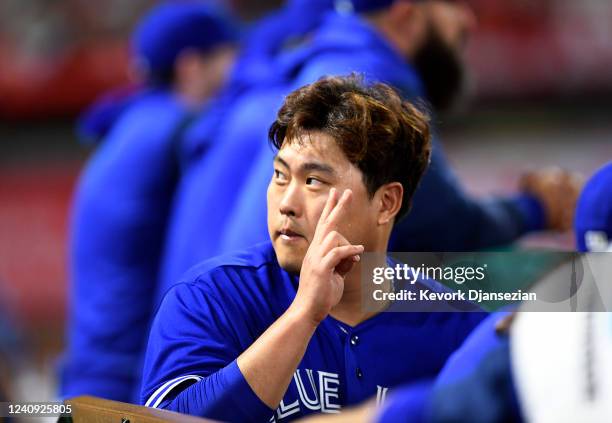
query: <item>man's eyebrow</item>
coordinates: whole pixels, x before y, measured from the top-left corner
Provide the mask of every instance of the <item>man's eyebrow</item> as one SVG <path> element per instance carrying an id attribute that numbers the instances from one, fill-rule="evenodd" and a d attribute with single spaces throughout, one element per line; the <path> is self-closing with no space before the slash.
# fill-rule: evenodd
<path id="1" fill-rule="evenodd" d="M 318 171 L 326 173 L 333 175 L 336 173 L 334 169 L 330 166 L 326 164 L 318 162 L 306 162 L 299 167 L 303 171 Z"/>
<path id="2" fill-rule="evenodd" d="M 284 160 L 277 154 L 274 158 L 274 162 L 278 162 L 279 163 L 285 167 L 289 169 L 291 169 L 288 163 Z"/>
<path id="3" fill-rule="evenodd" d="M 330 166 L 326 164 L 319 162 L 313 161 L 315 162 L 307 162 L 300 165 L 299 170 L 303 172 L 312 171 L 318 171 L 330 174 L 331 175 L 335 175 L 336 173 L 334 169 Z M 291 171 L 291 168 L 288 163 L 284 160 L 277 154 L 274 158 L 274 161 L 279 163 Z"/>

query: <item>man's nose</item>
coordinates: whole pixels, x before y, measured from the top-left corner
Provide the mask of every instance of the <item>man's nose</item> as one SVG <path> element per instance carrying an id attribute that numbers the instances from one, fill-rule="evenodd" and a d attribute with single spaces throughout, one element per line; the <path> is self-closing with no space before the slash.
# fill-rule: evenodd
<path id="1" fill-rule="evenodd" d="M 279 210 L 281 214 L 296 217 L 301 214 L 301 196 L 299 191 L 299 187 L 294 183 L 290 183 L 287 188 L 283 193 L 279 206 Z"/>

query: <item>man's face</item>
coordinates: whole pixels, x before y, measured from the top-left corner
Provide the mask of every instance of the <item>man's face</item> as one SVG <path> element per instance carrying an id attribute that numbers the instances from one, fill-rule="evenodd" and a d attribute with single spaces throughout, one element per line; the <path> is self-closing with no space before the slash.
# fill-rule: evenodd
<path id="1" fill-rule="evenodd" d="M 189 91 L 195 102 L 198 105 L 205 102 L 218 92 L 225 83 L 230 70 L 234 63 L 237 49 L 232 45 L 228 44 L 217 48 L 207 53 L 201 53 L 194 51 L 189 52 L 193 58 L 190 71 L 186 74 L 188 78 L 184 80 L 184 84 L 189 87 Z"/>
<path id="2" fill-rule="evenodd" d="M 369 197 L 362 178 L 362 172 L 350 162 L 331 137 L 321 132 L 313 132 L 304 136 L 301 142 L 285 142 L 274 160 L 274 173 L 268 188 L 267 200 L 268 210 L 268 230 L 280 265 L 286 270 L 293 273 L 299 273 L 306 252 L 313 238 L 318 221 L 331 188 L 335 188 L 341 193 L 346 189 L 352 189 L 353 195 L 345 220 L 337 230 L 352 244 L 363 244 L 367 250 L 370 243 L 372 225 L 376 224 L 377 214 Z"/>
<path id="3" fill-rule="evenodd" d="M 428 98 L 436 110 L 445 110 L 452 106 L 454 102 L 461 93 L 464 85 L 464 72 L 463 52 L 468 39 L 476 24 L 476 19 L 474 13 L 464 2 L 456 1 L 431 0 L 422 3 L 423 15 L 426 21 L 427 35 L 424 43 L 412 60 L 424 83 Z"/>

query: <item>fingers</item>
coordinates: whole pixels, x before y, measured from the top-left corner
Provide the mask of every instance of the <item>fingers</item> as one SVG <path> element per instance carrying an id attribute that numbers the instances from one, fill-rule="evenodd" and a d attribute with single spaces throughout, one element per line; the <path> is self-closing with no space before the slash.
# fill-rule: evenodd
<path id="1" fill-rule="evenodd" d="M 330 232 L 336 229 L 340 220 L 344 216 L 352 197 L 352 191 L 348 189 L 344 190 L 340 198 L 338 198 L 338 191 L 334 188 L 332 188 L 329 193 L 324 209 L 319 219 L 315 232 L 314 239 L 324 240 Z"/>
<path id="2" fill-rule="evenodd" d="M 317 224 L 317 228 L 324 222 L 325 222 L 328 216 L 334 208 L 338 202 L 337 194 L 337 190 L 335 188 L 331 188 L 322 213 Z"/>
<path id="3" fill-rule="evenodd" d="M 333 230 L 337 228 L 338 225 L 346 214 L 349 206 L 352 199 L 352 191 L 349 189 L 345 189 L 342 195 L 335 207 L 331 211 L 326 220 L 326 225 L 329 230 Z"/>
<path id="4" fill-rule="evenodd" d="M 548 186 L 553 185 L 565 178 L 566 172 L 560 168 L 555 166 L 551 166 L 535 171 L 531 171 L 526 173 L 521 177 L 520 186 L 523 190 L 539 192 L 543 186 Z"/>
<path id="5" fill-rule="evenodd" d="M 335 269 L 343 276 L 349 272 L 355 262 L 359 261 L 359 256 L 364 252 L 364 245 L 351 245 L 349 244 L 336 247 L 332 249 L 324 256 L 322 264 L 328 269 Z"/>
<path id="6" fill-rule="evenodd" d="M 330 270 L 334 270 L 344 276 L 352 267 L 354 263 L 360 260 L 360 255 L 363 251 L 364 247 L 360 245 L 353 245 L 343 236 L 336 230 L 343 217 L 344 217 L 352 198 L 352 191 L 349 189 L 343 191 L 342 195 L 338 199 L 338 191 L 332 188 L 330 192 L 316 229 L 314 239 L 318 245 L 317 250 L 323 267 Z"/>
<path id="7" fill-rule="evenodd" d="M 580 174 L 574 172 L 570 172 L 554 167 L 543 169 L 537 172 L 531 172 L 523 176 L 520 184 L 523 190 L 535 196 L 542 204 L 545 210 L 549 229 L 564 231 L 572 228 L 573 221 L 573 215 L 576 201 L 580 192 L 584 180 Z"/>
<path id="8" fill-rule="evenodd" d="M 562 211 L 561 214 L 560 223 L 558 229 L 562 231 L 571 230 L 574 224 L 574 218 L 576 203 L 578 199 L 584 183 L 584 177 L 580 174 L 576 172 L 567 172 L 564 176 L 563 183 L 561 188 L 562 194 L 560 195 L 561 201 L 560 207 Z"/>
<path id="9" fill-rule="evenodd" d="M 324 255 L 333 248 L 336 247 L 346 245 L 350 245 L 347 239 L 338 232 L 336 231 L 332 231 L 327 233 L 327 234 L 321 243 L 322 250 Z"/>

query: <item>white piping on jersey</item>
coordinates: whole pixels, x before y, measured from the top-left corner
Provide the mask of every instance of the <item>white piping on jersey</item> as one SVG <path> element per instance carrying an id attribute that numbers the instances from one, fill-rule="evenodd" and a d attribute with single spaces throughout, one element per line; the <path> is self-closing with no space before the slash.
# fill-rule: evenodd
<path id="1" fill-rule="evenodd" d="M 147 407 L 157 408 L 163 400 L 175 387 L 184 382 L 188 380 L 193 380 L 198 381 L 202 380 L 202 376 L 192 375 L 184 375 L 171 380 L 166 382 L 151 395 L 145 404 L 146 408 Z M 160 396 L 157 399 L 154 404 L 151 404 L 158 395 Z"/>

